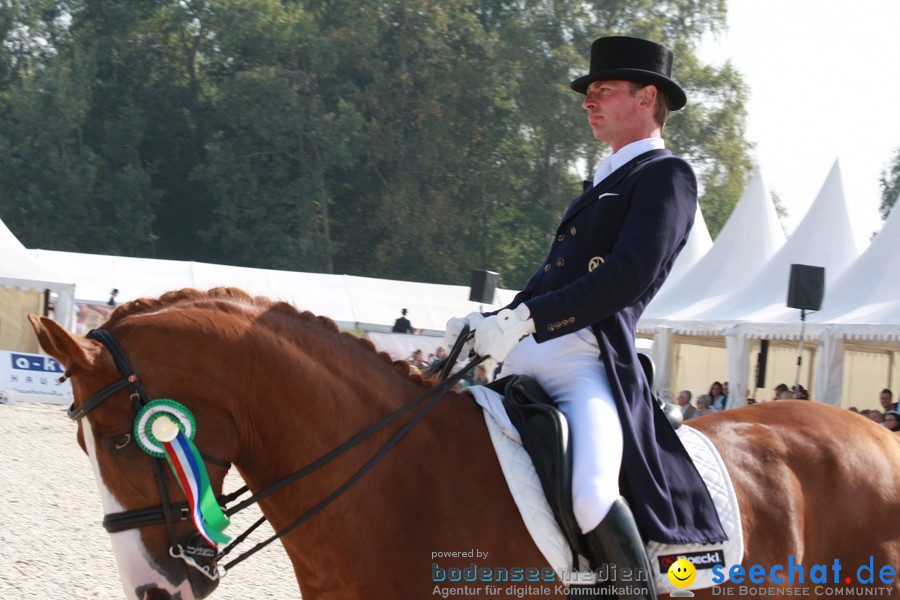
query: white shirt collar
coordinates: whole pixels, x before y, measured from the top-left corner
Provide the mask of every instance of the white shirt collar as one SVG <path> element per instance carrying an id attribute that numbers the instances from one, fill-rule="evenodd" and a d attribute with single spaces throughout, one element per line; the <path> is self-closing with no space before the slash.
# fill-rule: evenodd
<path id="1" fill-rule="evenodd" d="M 597 185 L 609 175 L 624 165 L 640 155 L 652 150 L 665 148 L 664 139 L 657 137 L 639 140 L 628 144 L 609 156 L 600 164 L 594 177 L 593 185 Z"/>

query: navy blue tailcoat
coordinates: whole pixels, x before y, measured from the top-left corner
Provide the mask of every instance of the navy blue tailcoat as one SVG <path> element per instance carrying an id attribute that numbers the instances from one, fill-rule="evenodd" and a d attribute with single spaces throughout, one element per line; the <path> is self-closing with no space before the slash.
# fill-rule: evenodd
<path id="1" fill-rule="evenodd" d="M 712 542 L 726 539 L 710 496 L 698 473 L 670 424 L 652 397 L 650 388 L 638 361 L 635 345 L 636 324 L 641 314 L 665 280 L 692 227 L 697 205 L 697 180 L 690 166 L 667 150 L 652 150 L 623 165 L 599 184 L 588 188 L 570 205 L 559 226 L 546 259 L 508 308 L 526 302 L 535 322 L 538 343 L 591 326 L 594 332 L 616 402 L 624 436 L 623 458 L 619 489 L 629 502 L 643 538 L 669 543 Z"/>

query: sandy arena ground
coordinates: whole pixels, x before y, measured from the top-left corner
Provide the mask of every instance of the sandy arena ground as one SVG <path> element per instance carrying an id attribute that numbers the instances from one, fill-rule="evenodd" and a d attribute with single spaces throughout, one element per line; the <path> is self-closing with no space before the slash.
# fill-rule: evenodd
<path id="1" fill-rule="evenodd" d="M 124 598 L 108 536 L 101 525 L 102 508 L 88 458 L 78 446 L 75 437 L 76 425 L 67 418 L 64 406 L 32 403 L 20 403 L 13 405 L 0 405 L 0 536 L 0 599 L 85 598 L 113 599 Z M 224 579 L 211 598 L 217 600 L 256 598 L 300 598 L 292 567 L 280 544 L 276 542 L 235 567 Z M 235 517 L 228 532 L 234 535 L 258 518 L 259 512 L 252 507 Z M 264 525 L 244 544 L 247 549 L 271 534 L 271 528 Z M 226 481 L 226 491 L 233 491 L 243 484 L 233 472 Z"/>

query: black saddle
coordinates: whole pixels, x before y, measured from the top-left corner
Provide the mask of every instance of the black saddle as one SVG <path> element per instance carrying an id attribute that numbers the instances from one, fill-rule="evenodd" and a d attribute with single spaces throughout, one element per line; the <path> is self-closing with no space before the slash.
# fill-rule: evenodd
<path id="1" fill-rule="evenodd" d="M 503 396 L 504 406 L 512 423 L 520 434 L 523 446 L 531 458 L 548 502 L 573 554 L 573 567 L 578 568 L 578 555 L 587 556 L 582 535 L 576 520 L 572 503 L 572 455 L 568 424 L 565 415 L 557 408 L 556 404 L 536 381 L 526 376 L 514 375 L 497 380 L 487 386 Z M 674 428 L 678 428 L 682 421 L 680 409 L 673 404 L 665 402 L 653 395 Z M 654 366 L 649 357 L 639 354 L 641 364 L 649 382 L 653 382 Z"/>

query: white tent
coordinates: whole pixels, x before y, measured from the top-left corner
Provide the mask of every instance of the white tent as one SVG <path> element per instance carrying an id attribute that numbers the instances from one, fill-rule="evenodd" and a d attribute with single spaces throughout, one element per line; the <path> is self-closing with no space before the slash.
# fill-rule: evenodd
<path id="1" fill-rule="evenodd" d="M 639 324 L 640 330 L 655 333 L 655 340 L 652 355 L 657 367 L 656 388 L 665 395 L 670 390 L 672 377 L 673 347 L 671 320 L 677 320 L 680 313 L 702 310 L 714 305 L 728 295 L 741 287 L 765 266 L 785 242 L 785 236 L 777 217 L 773 201 L 757 168 L 735 208 L 711 249 L 695 263 L 688 273 L 672 285 L 669 279 L 648 306 Z"/>
<path id="2" fill-rule="evenodd" d="M 716 255 L 706 264 L 699 264 L 685 278 L 685 287 L 692 282 L 699 287 L 695 302 L 664 315 L 665 305 L 655 309 L 654 317 L 641 321 L 641 330 L 654 331 L 662 350 L 654 351 L 655 356 L 669 349 L 673 333 L 701 338 L 724 340 L 728 355 L 728 380 L 731 384 L 731 398 L 738 404 L 743 402 L 749 377 L 749 340 L 753 338 L 797 339 L 800 332 L 799 311 L 786 311 L 786 303 L 790 266 L 795 263 L 823 266 L 829 278 L 837 278 L 861 253 L 851 225 L 851 219 L 841 181 L 839 165 L 836 161 L 807 214 L 787 241 L 761 266 L 745 256 L 742 262 L 734 249 L 730 255 L 734 261 L 723 266 L 712 262 Z M 701 284 L 705 275 L 707 279 L 718 277 L 742 277 L 745 283 L 720 296 L 718 302 L 712 303 L 703 295 L 715 294 L 713 286 Z M 713 269 L 725 270 L 732 271 L 727 275 L 718 275 Z M 740 223 L 732 216 L 728 224 L 748 226 Z M 748 266 L 756 273 L 747 278 Z M 753 223 L 758 227 L 765 223 Z"/>
<path id="3" fill-rule="evenodd" d="M 708 311 L 701 314 L 698 318 L 719 321 L 741 321 L 737 324 L 726 329 L 726 344 L 729 350 L 728 362 L 729 380 L 741 383 L 749 380 L 750 338 L 798 339 L 804 332 L 808 338 L 821 339 L 822 327 L 807 331 L 801 320 L 801 312 L 795 309 L 786 309 L 787 289 L 791 264 L 804 264 L 824 267 L 826 274 L 826 290 L 835 286 L 827 284 L 828 279 L 836 280 L 861 255 L 861 249 L 853 231 L 851 215 L 845 197 L 838 161 L 836 161 L 808 213 L 782 248 L 750 284 Z M 825 375 L 820 368 L 814 387 L 818 391 L 820 401 L 827 398 L 825 391 L 829 384 L 823 379 Z M 743 404 L 744 394 L 733 393 L 734 406 Z M 834 350 L 827 348 L 820 358 Z M 829 300 L 826 292 L 825 309 Z M 840 399 L 827 401 L 836 403 Z"/>
<path id="4" fill-rule="evenodd" d="M 324 274 L 294 272 L 193 262 L 110 256 L 42 250 L 31 250 L 38 262 L 57 271 L 67 273 L 78 285 L 78 301 L 104 304 L 112 287 L 120 290 L 118 301 L 126 301 L 141 297 L 156 297 L 168 291 L 184 288 L 208 289 L 219 286 L 238 287 L 252 294 L 290 302 L 299 309 L 330 317 L 344 327 L 358 328 L 370 331 L 389 331 L 402 308 L 408 308 L 411 322 L 415 328 L 434 335 L 442 332 L 448 318 L 479 310 L 494 310 L 508 303 L 516 292 L 500 289 L 496 291 L 494 304 L 488 306 L 469 301 L 469 287 Z"/>
<path id="5" fill-rule="evenodd" d="M 774 256 L 744 285 L 734 290 L 715 305 L 701 310 L 688 309 L 676 316 L 704 322 L 729 322 L 746 321 L 762 323 L 789 321 L 784 313 L 791 264 L 805 264 L 825 267 L 828 278 L 836 278 L 860 255 L 861 249 L 854 235 L 837 160 L 831 170 L 810 209 L 791 236 Z"/>
<path id="6" fill-rule="evenodd" d="M 46 291 L 54 295 L 54 317 L 67 329 L 72 329 L 73 305 L 75 284 L 61 277 L 54 271 L 41 265 L 36 261 L 4 223 L 0 220 L 0 348 L 11 350 L 36 351 L 36 342 L 26 319 L 27 313 L 43 313 Z"/>
<path id="7" fill-rule="evenodd" d="M 895 347 L 900 341 L 900 276 L 900 215 L 900 211 L 894 209 L 880 232 L 865 252 L 827 288 L 822 310 L 814 313 L 808 318 L 821 340 L 816 376 L 816 387 L 820 401 L 836 405 L 841 403 L 844 365 L 844 340 L 873 342 Z M 779 315 L 778 320 L 787 320 L 790 315 Z"/>
<path id="8" fill-rule="evenodd" d="M 830 286 L 823 302 L 822 310 L 811 315 L 810 321 L 824 323 L 835 323 L 849 326 L 844 330 L 854 336 L 851 325 L 877 325 L 883 328 L 877 333 L 878 339 L 900 339 L 900 311 L 896 310 L 900 297 L 900 212 L 896 209 L 891 212 L 882 229 L 864 253 Z"/>
<path id="9" fill-rule="evenodd" d="M 760 271 L 784 244 L 785 236 L 780 224 L 770 195 L 757 168 L 750 180 L 734 210 L 709 251 L 694 263 L 690 271 L 674 284 L 669 279 L 643 313 L 642 326 L 651 326 L 659 319 L 677 320 L 680 315 L 689 316 L 715 305 L 731 293 L 738 290 Z"/>

